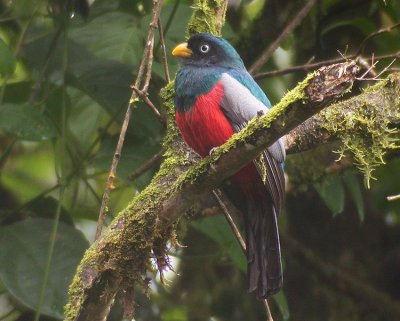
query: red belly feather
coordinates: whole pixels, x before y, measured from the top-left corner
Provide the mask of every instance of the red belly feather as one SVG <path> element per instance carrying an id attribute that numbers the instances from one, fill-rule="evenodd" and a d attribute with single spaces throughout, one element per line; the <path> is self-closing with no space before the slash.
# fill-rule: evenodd
<path id="1" fill-rule="evenodd" d="M 230 123 L 221 109 L 220 104 L 224 94 L 222 84 L 217 83 L 215 87 L 209 92 L 198 97 L 191 109 L 185 112 L 176 112 L 176 122 L 179 129 L 185 142 L 198 153 L 202 157 L 209 155 L 210 150 L 223 144 L 235 133 Z M 257 183 L 262 182 L 255 167 L 252 163 L 243 168 L 238 173 L 234 175 L 234 181 L 236 181 L 246 195 L 253 194 L 254 189 L 260 188 Z"/>
<path id="2" fill-rule="evenodd" d="M 220 104 L 223 97 L 223 85 L 218 83 L 211 91 L 198 97 L 191 109 L 185 112 L 176 112 L 176 121 L 184 140 L 199 154 L 203 157 L 207 156 L 212 148 L 222 145 L 228 139 L 233 135 L 234 131 L 231 125 L 221 109 Z"/>

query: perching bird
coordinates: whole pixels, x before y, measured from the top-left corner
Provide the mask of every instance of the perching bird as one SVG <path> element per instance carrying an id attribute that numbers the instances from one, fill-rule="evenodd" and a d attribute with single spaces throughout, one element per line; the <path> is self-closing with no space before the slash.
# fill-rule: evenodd
<path id="1" fill-rule="evenodd" d="M 187 144 L 203 157 L 207 156 L 213 148 L 223 144 L 235 133 L 244 128 L 251 119 L 267 112 L 271 105 L 267 97 L 247 71 L 242 60 L 234 48 L 225 40 L 207 33 L 200 33 L 192 36 L 187 43 L 180 44 L 172 51 L 172 55 L 181 58 L 181 65 L 176 77 L 175 86 L 175 100 L 176 122 L 183 138 Z M 246 239 L 248 270 L 248 292 L 256 291 L 258 299 L 265 298 L 277 292 L 282 286 L 282 274 L 281 257 L 277 221 L 283 201 L 285 182 L 283 168 L 285 152 L 282 142 L 278 140 L 263 152 L 263 166 L 254 160 L 233 176 L 232 183 L 237 191 L 243 212 Z"/>

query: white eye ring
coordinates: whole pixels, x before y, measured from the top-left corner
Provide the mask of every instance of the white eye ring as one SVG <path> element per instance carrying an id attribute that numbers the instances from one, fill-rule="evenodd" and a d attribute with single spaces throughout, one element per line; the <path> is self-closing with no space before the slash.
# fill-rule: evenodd
<path id="1" fill-rule="evenodd" d="M 204 44 L 200 46 L 200 50 L 202 53 L 206 53 L 210 50 L 210 46 L 206 44 Z"/>

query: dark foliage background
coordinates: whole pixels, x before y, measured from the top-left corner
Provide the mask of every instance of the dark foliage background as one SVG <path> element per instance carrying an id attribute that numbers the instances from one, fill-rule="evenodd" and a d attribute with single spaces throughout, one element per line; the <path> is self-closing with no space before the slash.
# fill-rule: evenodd
<path id="1" fill-rule="evenodd" d="M 130 84 L 142 55 L 152 1 L 126 0 L 95 0 L 88 9 L 84 1 L 41 1 L 13 0 L 0 3 L 0 320 L 32 320 L 40 306 L 40 320 L 61 320 L 67 296 L 67 288 L 84 251 L 93 240 L 99 205 L 123 115 L 130 96 Z M 327 166 L 338 157 L 335 144 L 289 157 L 287 168 L 289 183 L 285 210 L 280 220 L 285 271 L 285 287 L 271 302 L 275 320 L 396 320 L 396 315 L 387 314 L 388 306 L 400 305 L 400 201 L 387 201 L 386 196 L 400 193 L 400 161 L 395 153 L 375 173 L 370 189 L 365 188 L 363 177 L 356 169 Z M 179 222 L 179 242 L 187 247 L 171 249 L 171 261 L 177 271 L 168 275 L 169 287 L 154 281 L 148 296 L 138 292 L 136 296 L 136 320 L 261 320 L 265 318 L 261 303 L 245 292 L 245 260 L 223 217 L 209 209 Z M 400 4 L 394 0 L 320 0 L 295 31 L 289 35 L 262 70 L 274 70 L 315 60 L 320 61 L 355 53 L 369 34 L 400 22 Z M 254 0 L 231 1 L 223 34 L 234 43 L 249 67 L 307 1 Z M 160 160 L 131 181 L 128 176 L 161 150 L 164 129 L 146 105 L 138 103 L 134 110 L 118 171 L 118 176 L 109 207 L 109 219 L 125 206 L 132 197 L 146 186 L 157 170 Z M 185 38 L 186 25 L 191 13 L 190 0 L 166 0 L 161 14 L 168 52 Z M 395 29 L 368 40 L 362 48 L 363 57 L 400 52 L 400 31 Z M 259 81 L 273 103 L 278 102 L 284 92 L 305 76 L 304 71 Z M 151 100 L 163 111 L 157 92 L 166 84 L 159 45 L 157 45 L 150 94 Z M 121 309 L 116 305 L 110 319 L 121 320 Z M 168 56 L 172 75 L 177 70 L 177 62 Z M 369 298 L 382 295 L 385 300 L 373 305 Z M 377 68 L 382 70 L 390 60 L 382 59 Z M 349 290 L 348 278 L 355 290 Z"/>

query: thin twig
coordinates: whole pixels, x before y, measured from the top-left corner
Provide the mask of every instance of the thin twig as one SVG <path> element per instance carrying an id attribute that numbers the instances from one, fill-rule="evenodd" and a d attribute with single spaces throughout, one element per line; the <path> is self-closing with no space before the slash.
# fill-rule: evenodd
<path id="1" fill-rule="evenodd" d="M 230 210 L 228 210 L 227 205 L 227 201 L 222 199 L 221 197 L 223 196 L 222 192 L 218 189 L 217 189 L 213 191 L 213 195 L 214 195 L 219 205 L 222 210 L 224 215 L 230 226 L 243 252 L 246 256 L 246 245 L 244 240 L 230 213 Z M 267 321 L 273 321 L 273 319 L 269 306 L 267 299 L 263 299 L 263 305 L 266 313 L 267 319 Z M 233 204 L 230 203 L 232 202 L 228 202 L 230 205 L 230 209 L 233 210 Z"/>
<path id="2" fill-rule="evenodd" d="M 113 157 L 106 184 L 105 190 L 102 199 L 101 207 L 100 208 L 95 238 L 98 239 L 101 233 L 105 218 L 111 191 L 116 188 L 113 183 L 116 176 L 116 171 L 119 161 L 125 137 L 131 116 L 132 112 L 132 105 L 136 102 L 137 94 L 135 90 L 133 90 L 128 105 L 122 125 L 117 145 Z M 153 0 L 153 8 L 152 19 L 149 25 L 149 29 L 145 48 L 134 85 L 134 87 L 139 88 L 142 83 L 144 84 L 142 91 L 146 94 L 151 77 L 151 70 L 153 58 L 154 34 L 160 14 L 163 0 Z"/>
<path id="3" fill-rule="evenodd" d="M 377 56 L 371 55 L 371 58 L 364 58 L 359 54 L 362 50 L 362 46 L 361 44 L 356 53 L 352 55 L 345 57 L 330 59 L 318 62 L 312 63 L 308 62 L 304 64 L 286 68 L 282 69 L 265 72 L 258 73 L 253 76 L 256 79 L 260 79 L 282 75 L 283 75 L 299 71 L 304 71 L 309 70 L 316 69 L 323 66 L 344 62 L 347 60 L 359 59 L 361 64 L 367 60 L 373 61 L 377 59 L 400 58 L 400 51 L 388 54 Z M 386 28 L 380 30 L 370 35 L 375 36 L 384 32 L 390 32 L 391 30 L 400 26 L 400 24 L 396 24 L 396 25 Z M 368 37 L 364 39 L 362 43 L 371 38 L 369 35 Z"/>
<path id="4" fill-rule="evenodd" d="M 235 236 L 239 243 L 244 254 L 246 255 L 246 246 L 245 242 L 242 237 L 240 232 L 235 223 L 229 211 L 224 202 L 221 198 L 220 195 L 222 194 L 220 190 L 217 189 L 213 191 L 213 193 L 218 203 L 222 210 L 224 215 L 228 222 Z"/>
<path id="5" fill-rule="evenodd" d="M 255 79 L 259 79 L 281 75 L 283 75 L 299 71 L 304 71 L 312 69 L 316 69 L 323 66 L 344 62 L 347 60 L 359 59 L 361 66 L 366 60 L 370 60 L 372 65 L 375 59 L 400 58 L 400 51 L 375 57 L 373 53 L 371 58 L 364 58 L 360 56 L 361 52 L 362 52 L 366 42 L 373 37 L 374 37 L 383 33 L 390 32 L 394 29 L 400 27 L 400 23 L 391 26 L 386 28 L 383 28 L 369 35 L 363 40 L 356 53 L 347 57 L 343 56 L 339 58 L 330 59 L 319 62 L 313 63 L 309 60 L 307 63 L 300 65 L 272 71 L 259 73 L 253 76 Z M 366 69 L 370 69 L 367 66 Z M 373 70 L 371 68 L 370 72 Z"/>
<path id="6" fill-rule="evenodd" d="M 281 33 L 276 39 L 261 55 L 251 67 L 249 70 L 250 74 L 253 74 L 259 71 L 283 41 L 301 22 L 309 12 L 316 2 L 316 0 L 308 0 L 304 7 L 302 8 L 290 23 L 286 25 L 286 26 Z"/>
<path id="7" fill-rule="evenodd" d="M 363 58 L 365 57 L 358 56 L 356 60 L 358 65 L 363 69 L 369 70 L 369 74 L 373 76 L 374 77 L 376 77 L 376 72 L 372 67 L 371 69 L 371 65 L 374 65 L 374 61 L 375 57 L 373 52 L 370 63 L 367 59 Z"/>
<path id="8" fill-rule="evenodd" d="M 342 58 L 333 58 L 335 59 L 331 59 L 313 63 L 308 63 L 291 67 L 290 67 L 283 69 L 275 70 L 267 72 L 262 72 L 254 75 L 253 77 L 256 79 L 261 79 L 274 76 L 283 75 L 299 71 L 305 71 L 311 69 L 316 69 L 323 66 L 339 63 L 341 63 L 347 60 L 348 59 Z M 353 57 L 349 57 L 350 60 Z"/>
<path id="9" fill-rule="evenodd" d="M 170 75 L 168 62 L 167 58 L 165 42 L 163 28 L 161 21 L 161 18 L 159 18 L 158 21 L 158 27 L 160 40 L 160 44 L 162 51 L 162 60 L 165 72 L 166 79 L 167 83 L 170 83 L 171 81 Z"/>
<path id="10" fill-rule="evenodd" d="M 374 62 L 373 62 L 371 66 L 359 77 L 355 78 L 358 80 L 363 80 L 367 74 L 369 74 L 374 67 L 375 69 L 375 67 L 379 62 L 379 60 L 378 60 Z"/>
<path id="11" fill-rule="evenodd" d="M 388 27 L 382 28 L 370 34 L 365 38 L 364 38 L 359 47 L 356 53 L 357 56 L 361 54 L 363 51 L 367 42 L 374 37 L 375 37 L 384 33 L 390 33 L 392 30 L 400 27 L 400 23 L 398 23 Z"/>
<path id="12" fill-rule="evenodd" d="M 129 181 L 130 180 L 134 180 L 150 169 L 152 167 L 162 158 L 165 151 L 164 149 L 161 149 L 158 153 L 153 156 L 138 168 L 128 176 Z"/>
<path id="13" fill-rule="evenodd" d="M 173 8 L 169 17 L 168 18 L 164 31 L 164 36 L 167 33 L 177 12 L 178 8 L 180 4 L 181 0 L 176 0 Z"/>
<path id="14" fill-rule="evenodd" d="M 373 61 L 378 59 L 380 60 L 390 58 L 400 58 L 400 51 L 398 51 L 393 53 L 382 55 L 377 56 L 371 55 L 371 58 L 358 57 L 354 55 L 349 56 L 346 58 L 341 57 L 322 61 L 313 63 L 308 63 L 282 69 L 259 73 L 253 76 L 256 79 L 261 79 L 276 76 L 283 75 L 299 71 L 304 71 L 316 69 L 323 66 L 344 62 L 348 60 L 352 60 L 357 59 L 360 61 L 360 65 L 368 69 L 368 67 L 364 66 L 365 61 Z"/>
<path id="15" fill-rule="evenodd" d="M 375 59 L 381 59 L 379 60 L 390 58 L 400 58 L 400 51 L 398 51 L 393 53 L 377 56 L 376 55 Z"/>
<path id="16" fill-rule="evenodd" d="M 99 214 L 96 231 L 95 239 L 97 240 L 101 234 L 102 229 L 108 209 L 108 205 L 111 191 L 116 188 L 113 182 L 116 175 L 116 171 L 118 163 L 120 158 L 123 145 L 128 126 L 132 112 L 131 107 L 132 103 L 129 102 L 128 106 L 121 129 L 116 149 L 114 153 L 110 169 L 107 180 L 106 185 L 105 191 L 103 195 Z"/>
<path id="17" fill-rule="evenodd" d="M 387 200 L 390 201 L 400 200 L 400 194 L 396 195 L 390 196 L 387 196 Z"/>
<path id="18" fill-rule="evenodd" d="M 386 72 L 394 63 L 396 60 L 396 58 L 395 58 L 380 72 L 376 76 L 376 73 L 372 78 L 368 78 L 356 79 L 359 80 L 371 80 L 375 81 L 382 80 L 384 79 L 379 78 L 382 74 Z M 371 66 L 371 70 L 379 61 L 378 59 L 375 64 Z"/>
<path id="19" fill-rule="evenodd" d="M 147 43 L 148 49 L 147 58 L 147 62 L 145 78 L 144 84 L 142 88 L 142 90 L 146 95 L 148 90 L 150 82 L 152 70 L 152 66 L 154 55 L 153 57 L 154 43 L 154 30 L 153 29 L 157 29 L 157 24 L 158 18 L 157 21 L 151 23 L 150 26 L 150 30 L 152 30 L 153 30 L 152 35 L 152 37 Z M 135 86 L 138 87 L 140 86 Z"/>
<path id="20" fill-rule="evenodd" d="M 131 88 L 136 92 L 137 96 L 141 98 L 145 104 L 149 107 L 163 125 L 165 122 L 160 113 L 151 100 L 149 99 L 148 94 L 133 85 L 131 85 Z"/>
<path id="21" fill-rule="evenodd" d="M 273 321 L 273 319 L 269 306 L 267 299 L 264 299 L 263 302 L 264 308 L 266 312 L 267 316 L 267 320 L 269 321 Z"/>

